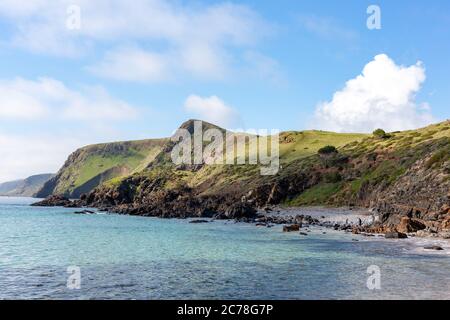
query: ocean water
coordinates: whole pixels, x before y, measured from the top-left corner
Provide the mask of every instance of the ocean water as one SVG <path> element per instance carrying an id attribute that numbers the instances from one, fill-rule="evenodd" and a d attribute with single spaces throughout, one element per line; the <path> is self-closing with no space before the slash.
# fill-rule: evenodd
<path id="1" fill-rule="evenodd" d="M 102 214 L 88 215 L 74 215 L 74 209 L 54 208 L 36 208 L 28 206 L 34 199 L 0 198 L 0 299 L 437 299 L 450 299 L 450 248 L 440 253 L 422 250 L 423 243 L 414 239 L 390 241 L 383 239 L 362 237 L 329 230 L 315 229 L 306 237 L 296 233 L 283 233 L 280 226 L 269 228 L 223 221 L 204 224 L 189 224 L 187 220 L 175 220 Z M 374 265 L 380 269 L 380 289 L 370 290 L 367 286 L 368 277 L 367 268 Z M 78 290 L 67 284 L 69 278 L 68 267 L 78 267 L 80 271 L 80 285 Z"/>

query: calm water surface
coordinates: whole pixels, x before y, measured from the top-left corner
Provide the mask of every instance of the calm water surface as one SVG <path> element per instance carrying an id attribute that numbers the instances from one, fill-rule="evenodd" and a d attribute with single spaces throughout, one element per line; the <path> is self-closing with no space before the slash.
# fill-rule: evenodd
<path id="1" fill-rule="evenodd" d="M 36 208 L 28 206 L 34 199 L 0 198 L 0 299 L 246 299 L 450 299 L 450 248 L 440 253 L 425 252 L 416 240 L 395 241 L 357 236 L 331 231 L 315 230 L 307 236 L 282 233 L 280 227 L 260 228 L 250 225 L 227 222 L 216 222 L 205 224 L 189 224 L 187 220 L 174 220 L 101 214 L 91 215 L 74 215 L 74 209 L 54 208 Z M 381 290 L 369 290 L 366 285 L 369 265 L 378 265 L 381 271 Z M 73 291 L 67 287 L 68 266 L 78 266 L 81 271 L 81 288 Z"/>

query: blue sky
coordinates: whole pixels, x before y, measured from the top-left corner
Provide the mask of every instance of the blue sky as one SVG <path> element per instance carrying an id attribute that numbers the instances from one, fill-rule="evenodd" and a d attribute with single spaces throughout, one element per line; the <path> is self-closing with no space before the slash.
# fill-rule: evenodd
<path id="1" fill-rule="evenodd" d="M 337 1 L 185 1 L 135 0 L 132 7 L 127 1 L 113 0 L 29 1 L 25 3 L 9 0 L 0 0 L 0 11 L 0 122 L 0 181 L 23 177 L 35 173 L 56 171 L 73 149 L 90 143 L 167 136 L 188 118 L 202 118 L 230 128 L 297 130 L 312 128 L 341 131 L 370 131 L 380 126 L 390 130 L 409 129 L 448 118 L 450 95 L 450 3 L 446 1 L 369 1 L 357 0 Z M 368 5 L 378 5 L 381 11 L 381 30 L 369 30 L 366 25 Z"/>

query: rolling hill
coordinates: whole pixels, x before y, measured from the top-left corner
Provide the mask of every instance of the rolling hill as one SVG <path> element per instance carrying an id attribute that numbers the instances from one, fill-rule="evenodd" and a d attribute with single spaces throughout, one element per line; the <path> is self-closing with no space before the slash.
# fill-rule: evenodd
<path id="1" fill-rule="evenodd" d="M 42 174 L 38 175 L 31 176 L 25 179 L 2 183 L 0 185 L 0 196 L 8 196 L 27 197 L 31 197 L 35 195 L 43 186 L 46 182 L 54 176 L 53 174 Z"/>
<path id="2" fill-rule="evenodd" d="M 170 151 L 173 144 L 168 138 L 137 141 L 117 142 L 87 146 L 76 151 L 70 155 L 64 165 L 52 179 L 47 182 L 37 194 L 37 196 L 43 198 L 53 194 L 63 195 L 72 198 L 79 198 L 82 194 L 87 193 L 103 183 L 109 184 L 120 181 L 124 178 L 141 173 L 144 174 L 153 171 L 149 168 L 165 166 L 173 167 L 170 158 Z M 280 134 L 280 155 L 282 164 L 287 163 L 313 155 L 317 150 L 326 145 L 332 143 L 337 146 L 342 146 L 350 142 L 359 140 L 367 136 L 363 134 L 342 134 L 320 131 L 305 131 L 301 132 L 285 132 Z M 192 179 L 190 185 L 201 185 L 206 178 L 212 175 L 222 180 L 222 176 L 227 175 L 229 167 L 222 168 L 215 166 L 211 167 L 202 166 L 201 170 L 194 175 L 186 173 L 186 175 L 180 182 L 184 179 Z M 195 120 L 189 120 L 179 127 L 193 132 L 193 124 Z M 227 131 L 207 122 L 202 122 L 204 129 L 214 128 L 225 132 Z M 243 169 L 238 166 L 236 173 L 238 174 Z"/>

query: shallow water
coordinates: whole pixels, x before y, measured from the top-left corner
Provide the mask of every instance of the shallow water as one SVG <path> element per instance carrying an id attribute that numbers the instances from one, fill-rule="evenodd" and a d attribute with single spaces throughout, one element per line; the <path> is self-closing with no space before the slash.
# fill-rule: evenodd
<path id="1" fill-rule="evenodd" d="M 260 228 L 252 225 L 227 222 L 216 222 L 205 224 L 189 224 L 187 220 L 174 220 L 102 214 L 88 215 L 74 215 L 74 209 L 56 208 L 37 208 L 28 206 L 34 199 L 0 198 L 0 299 L 266 299 L 450 299 L 450 249 L 439 253 L 422 251 L 417 240 L 395 241 L 358 236 L 327 230 L 315 229 L 307 236 L 301 236 L 297 233 L 283 234 L 280 226 L 272 228 Z M 381 290 L 368 290 L 366 283 L 368 278 L 367 267 L 377 265 L 381 271 Z M 81 289 L 67 288 L 68 266 L 78 266 L 81 271 Z"/>

